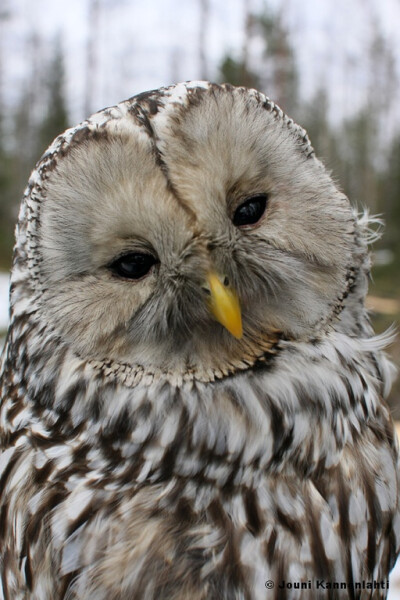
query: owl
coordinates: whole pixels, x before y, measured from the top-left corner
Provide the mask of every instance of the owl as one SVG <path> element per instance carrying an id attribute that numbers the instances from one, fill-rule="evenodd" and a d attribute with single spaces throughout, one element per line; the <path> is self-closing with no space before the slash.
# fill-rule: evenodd
<path id="1" fill-rule="evenodd" d="M 388 338 L 374 336 L 364 306 L 370 265 L 366 246 L 371 236 L 367 217 L 358 217 L 314 153 L 306 133 L 259 91 L 193 81 L 144 93 L 100 112 L 56 138 L 33 171 L 20 210 L 11 280 L 11 321 L 2 360 L 0 431 L 0 559 L 2 600 L 284 600 L 385 598 L 400 539 L 398 448 L 386 400 L 393 372 L 382 350 Z"/>

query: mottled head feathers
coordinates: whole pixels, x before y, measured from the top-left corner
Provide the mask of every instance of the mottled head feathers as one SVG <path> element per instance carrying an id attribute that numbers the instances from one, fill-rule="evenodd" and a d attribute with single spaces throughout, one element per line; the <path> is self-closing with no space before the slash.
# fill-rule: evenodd
<path id="1" fill-rule="evenodd" d="M 263 95 L 256 91 L 204 83 L 189 83 L 142 94 L 99 113 L 57 138 L 42 158 L 31 177 L 20 215 L 13 278 L 12 311 L 33 310 L 73 352 L 89 360 L 152 372 L 187 374 L 205 378 L 245 368 L 270 353 L 279 339 L 310 340 L 340 326 L 340 315 L 361 264 L 365 261 L 365 246 L 351 207 L 315 156 L 305 132 Z M 244 335 L 237 341 L 210 315 L 202 287 L 209 269 L 226 276 L 241 302 Z M 115 277 L 109 267 L 116 258 L 130 252 L 150 252 L 156 263 L 148 275 L 134 282 Z M 267 196 L 265 213 L 254 228 L 238 228 L 232 222 L 234 212 L 244 200 L 259 193 Z M 21 278 L 26 284 L 21 295 Z"/>

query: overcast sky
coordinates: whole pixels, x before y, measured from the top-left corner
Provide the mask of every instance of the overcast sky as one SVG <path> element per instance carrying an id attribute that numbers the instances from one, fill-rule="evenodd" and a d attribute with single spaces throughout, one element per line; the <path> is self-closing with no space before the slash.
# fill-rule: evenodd
<path id="1" fill-rule="evenodd" d="M 199 0 L 101 0 L 103 7 L 99 26 L 98 55 L 98 78 L 93 90 L 95 110 L 117 102 L 138 92 L 171 83 L 175 80 L 198 79 L 200 74 L 198 52 L 199 20 Z M 368 75 L 368 45 L 374 32 L 380 29 L 387 39 L 391 39 L 396 52 L 398 73 L 400 77 L 400 0 L 269 0 L 268 6 L 282 7 L 295 44 L 301 75 L 300 83 L 303 97 L 311 97 L 318 85 L 325 84 L 330 88 L 333 105 L 340 106 L 342 112 L 360 104 L 365 97 Z M 88 2 L 84 0 L 0 0 L 0 4 L 10 5 L 12 17 L 2 24 L 1 46 L 3 55 L 4 85 L 9 103 L 13 104 L 26 74 L 27 58 L 26 39 L 31 32 L 38 32 L 44 38 L 44 57 L 51 52 L 51 42 L 57 35 L 61 36 L 67 59 L 68 95 L 72 123 L 84 118 L 83 97 L 85 70 L 85 49 L 88 27 Z M 206 37 L 209 79 L 216 79 L 221 58 L 227 50 L 238 56 L 243 42 L 243 0 L 210 0 L 210 19 Z M 266 3 L 262 0 L 251 0 L 252 9 L 258 13 Z M 260 52 L 255 41 L 252 51 L 254 61 Z"/>

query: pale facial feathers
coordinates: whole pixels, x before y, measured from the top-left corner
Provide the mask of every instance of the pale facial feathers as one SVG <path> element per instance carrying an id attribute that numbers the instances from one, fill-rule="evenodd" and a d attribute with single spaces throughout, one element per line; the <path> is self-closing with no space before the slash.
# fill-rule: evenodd
<path id="1" fill-rule="evenodd" d="M 89 125 L 84 140 L 70 146 L 46 178 L 40 212 L 40 272 L 46 316 L 81 355 L 185 373 L 188 367 L 203 370 L 210 356 L 220 355 L 222 366 L 228 368 L 242 357 L 253 361 L 265 351 L 258 339 L 274 338 L 277 330 L 290 339 L 310 339 L 329 326 L 347 291 L 355 244 L 355 220 L 347 199 L 339 193 L 317 160 L 303 148 L 305 135 L 270 109 L 261 95 L 232 90 L 189 89 L 179 106 L 167 95 L 156 100 L 150 95 L 138 106 L 133 101 L 122 118 L 105 123 L 101 128 Z M 209 315 L 200 286 L 210 268 L 227 275 L 243 304 L 244 340 L 236 343 Z M 147 277 L 134 283 L 113 277 L 107 266 L 118 256 L 132 251 L 151 252 L 159 262 Z M 256 228 L 240 230 L 232 224 L 232 215 L 244 198 L 264 192 L 268 197 L 266 211 Z"/>

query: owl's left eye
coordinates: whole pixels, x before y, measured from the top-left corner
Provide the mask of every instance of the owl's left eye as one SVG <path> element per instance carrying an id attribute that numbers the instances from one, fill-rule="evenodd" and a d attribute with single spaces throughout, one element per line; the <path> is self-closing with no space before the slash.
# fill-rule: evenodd
<path id="1" fill-rule="evenodd" d="M 124 278 L 136 280 L 146 275 L 154 264 L 158 262 L 156 258 L 150 254 L 140 253 L 133 253 L 133 252 L 120 257 L 108 266 L 112 272 Z"/>
<path id="2" fill-rule="evenodd" d="M 263 214 L 264 214 L 267 202 L 267 194 L 259 194 L 249 198 L 238 207 L 235 212 L 232 220 L 234 225 L 238 227 L 257 223 Z"/>

